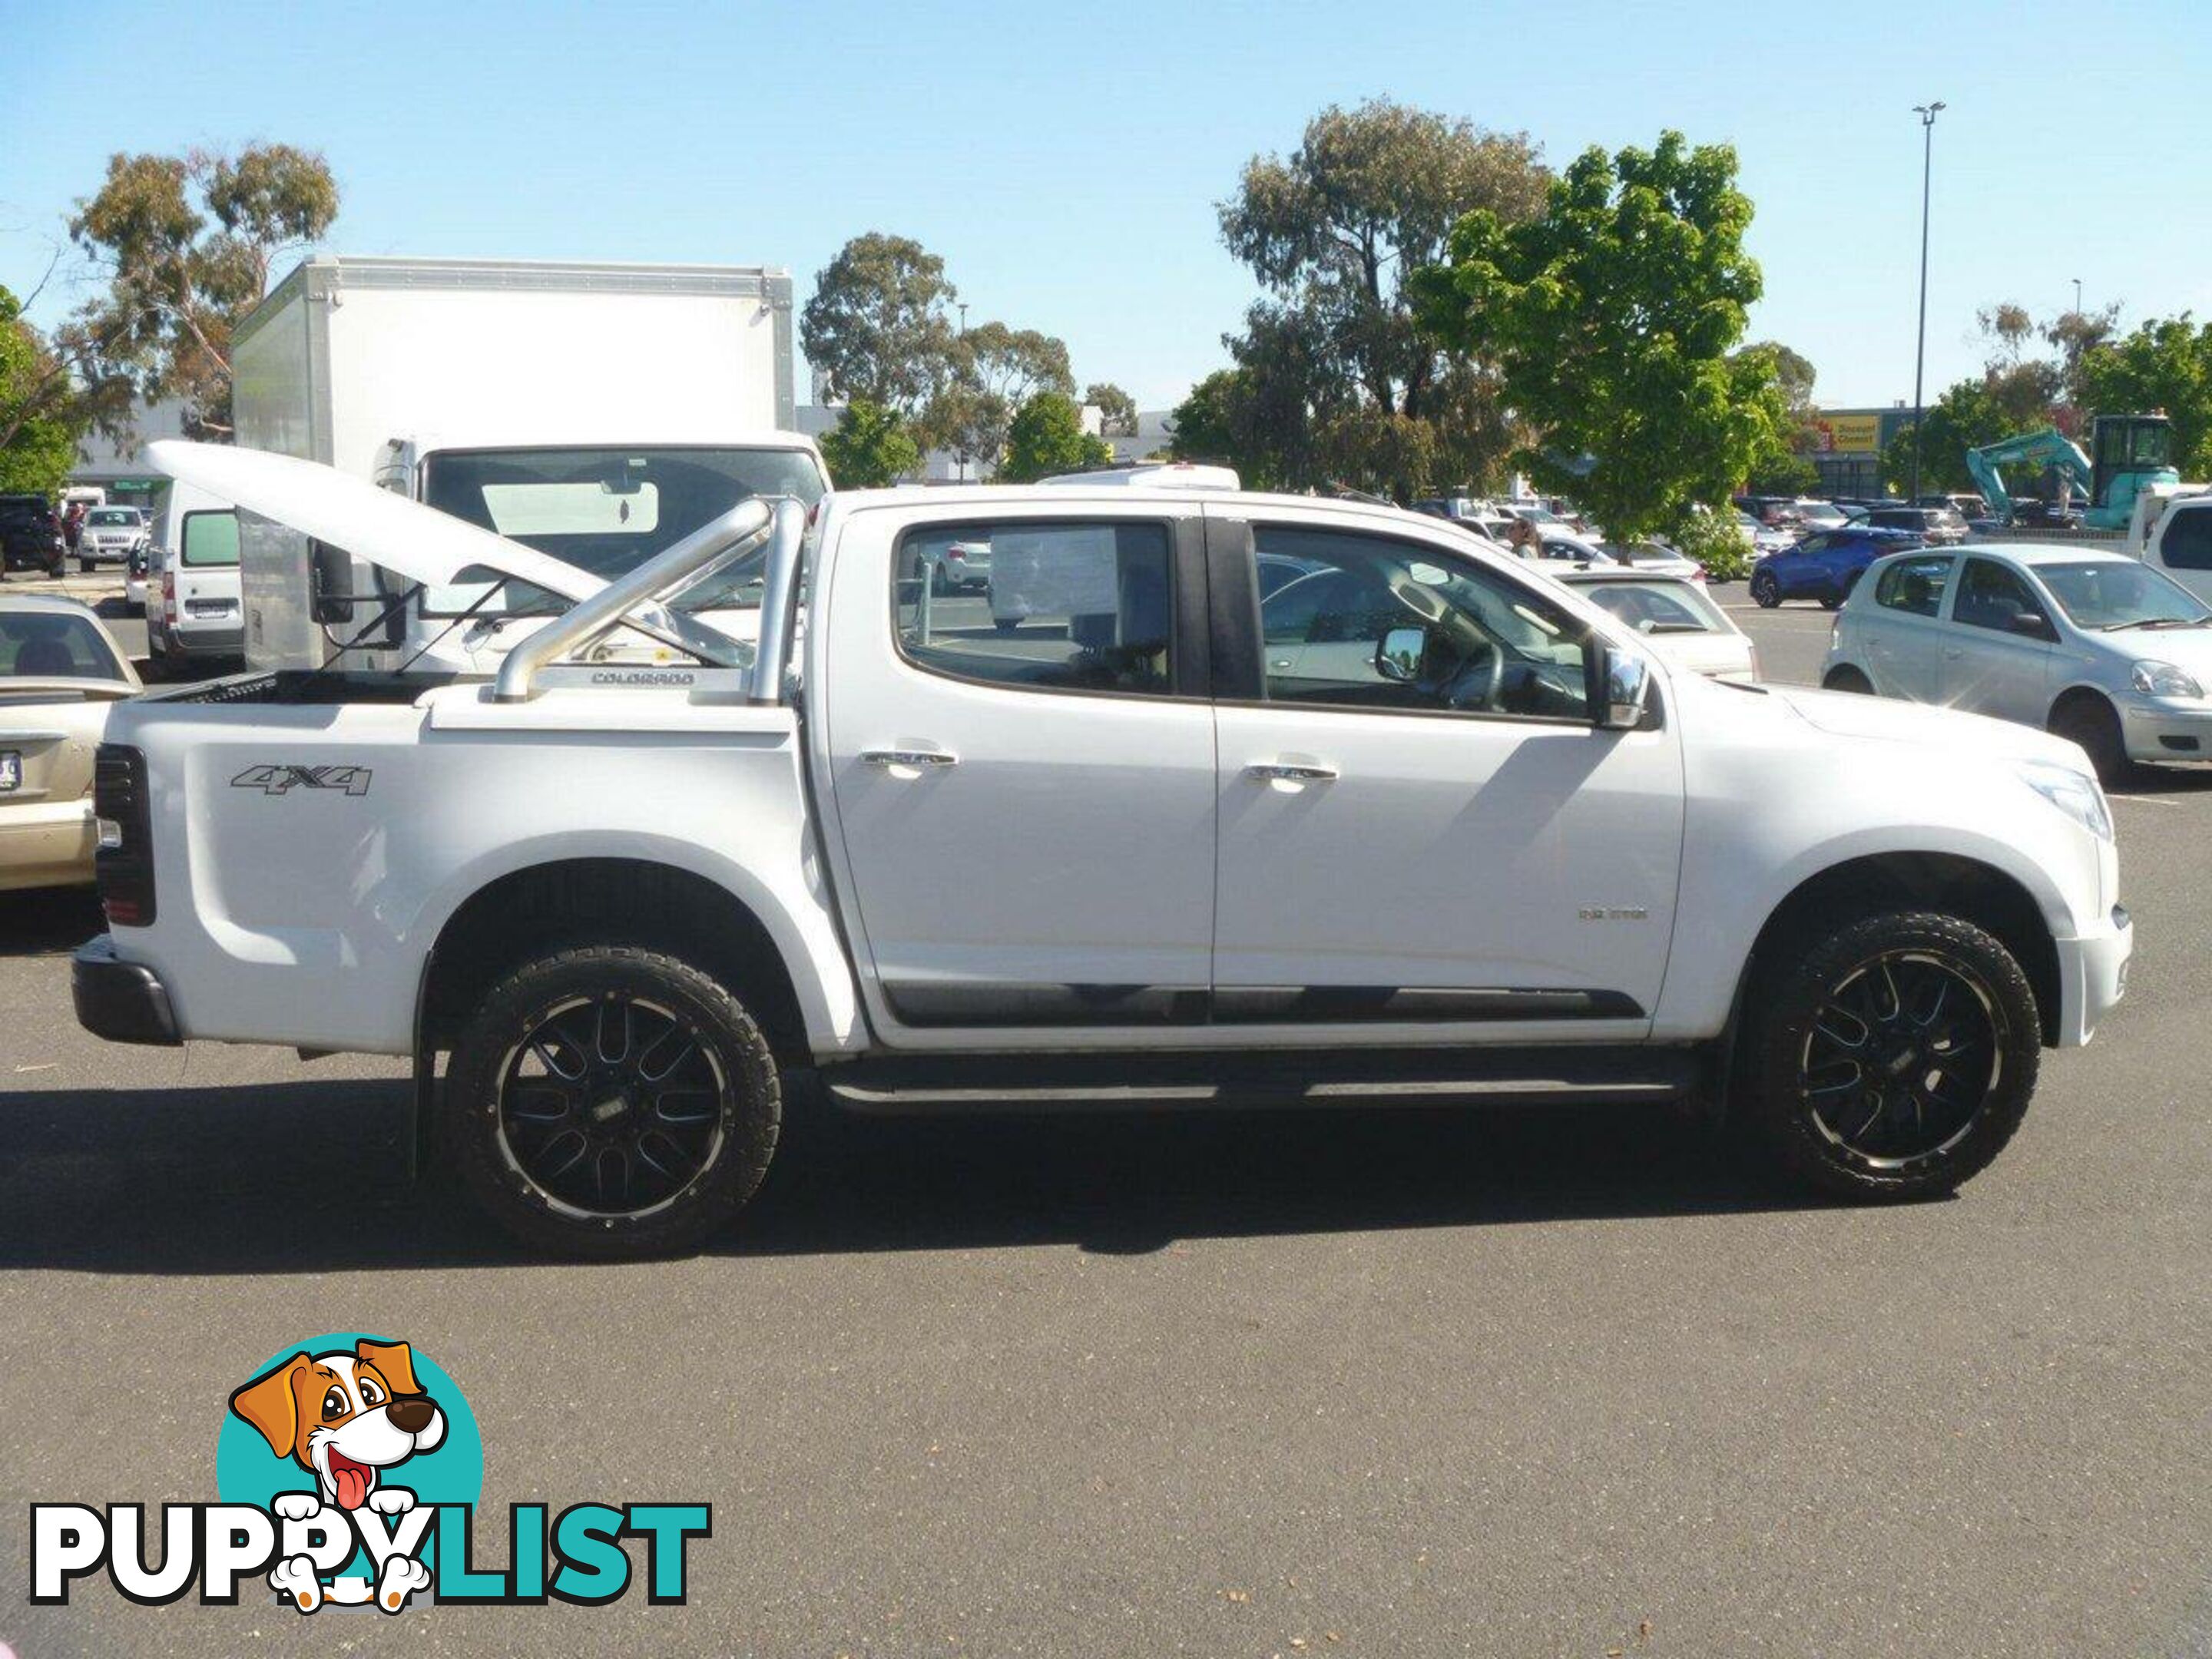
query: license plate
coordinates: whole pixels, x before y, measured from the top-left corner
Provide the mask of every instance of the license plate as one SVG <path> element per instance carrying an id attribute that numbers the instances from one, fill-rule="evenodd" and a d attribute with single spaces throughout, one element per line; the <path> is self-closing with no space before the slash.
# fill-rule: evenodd
<path id="1" fill-rule="evenodd" d="M 228 600 L 187 600 L 188 614 L 197 617 L 228 615 L 233 607 Z"/>
<path id="2" fill-rule="evenodd" d="M 20 750 L 0 751 L 0 792 L 11 792 L 19 788 L 21 778 L 21 766 Z"/>

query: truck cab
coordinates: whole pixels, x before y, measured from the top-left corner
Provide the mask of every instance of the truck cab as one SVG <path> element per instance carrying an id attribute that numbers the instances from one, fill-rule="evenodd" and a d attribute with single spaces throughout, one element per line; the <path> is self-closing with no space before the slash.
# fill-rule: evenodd
<path id="1" fill-rule="evenodd" d="M 1110 485 L 871 491 L 739 504 L 644 566 L 608 580 L 488 529 L 303 461 L 157 445 L 155 463 L 431 590 L 482 568 L 558 602 L 491 672 L 260 673 L 122 708 L 100 758 L 100 882 L 112 932 L 78 955 L 79 1018 L 119 1041 L 224 1040 L 413 1056 L 424 1146 L 519 1237 L 562 1251 L 617 1256 L 693 1248 L 746 1201 L 773 1157 L 787 1089 L 816 1085 L 856 1110 L 1213 1101 L 1703 1103 L 1813 1185 L 1864 1199 L 1948 1190 L 1993 1159 L 2026 1111 L 2041 1048 L 2085 1042 L 2120 994 L 2131 945 L 2106 802 L 2078 748 L 2037 731 L 1874 699 L 1714 683 L 1668 667 L 1611 612 L 1433 520 L 1372 503 Z M 680 602 L 760 556 L 759 605 L 742 640 Z M 929 560 L 949 539 L 990 549 L 993 597 L 939 591 Z"/>

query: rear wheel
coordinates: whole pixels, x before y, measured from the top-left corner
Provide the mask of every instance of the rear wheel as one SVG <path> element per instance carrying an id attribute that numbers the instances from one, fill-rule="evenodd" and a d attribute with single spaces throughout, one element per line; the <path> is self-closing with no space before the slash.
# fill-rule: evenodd
<path id="1" fill-rule="evenodd" d="M 1750 580 L 1748 591 L 1755 604 L 1761 608 L 1775 609 L 1782 600 L 1778 580 L 1770 570 L 1755 571 Z"/>
<path id="2" fill-rule="evenodd" d="M 87 574 L 92 573 L 95 567 L 95 561 L 81 557 L 76 562 L 79 574 Z M 57 574 L 60 574 L 58 570 Z"/>
<path id="3" fill-rule="evenodd" d="M 615 1259 L 691 1251 L 738 1211 L 759 1186 L 778 1141 L 781 1098 L 778 1071 L 761 1029 L 743 1004 L 712 977 L 678 958 L 641 948 L 599 945 L 564 951 L 514 969 L 491 988 L 455 1043 L 439 1122 L 443 1153 L 479 1203 L 507 1229 L 532 1246 L 569 1255 Z"/>
<path id="4" fill-rule="evenodd" d="M 2140 768 L 2127 754 L 2123 728 L 2117 711 L 2103 699 L 2092 694 L 2077 694 L 2061 702 L 2053 710 L 2046 726 L 2051 732 L 2078 744 L 2087 753 L 2100 779 L 2106 784 L 2124 784 L 2140 775 Z"/>
<path id="5" fill-rule="evenodd" d="M 1750 1127 L 1790 1174 L 1830 1193 L 1860 1198 L 1906 1198 L 1948 1192 L 1987 1166 L 2017 1130 L 2035 1087 L 2042 1030 L 2034 994 L 2020 964 L 1997 939 L 1963 919 L 1936 912 L 1887 912 L 1808 927 L 1783 946 L 1747 1036 Z"/>

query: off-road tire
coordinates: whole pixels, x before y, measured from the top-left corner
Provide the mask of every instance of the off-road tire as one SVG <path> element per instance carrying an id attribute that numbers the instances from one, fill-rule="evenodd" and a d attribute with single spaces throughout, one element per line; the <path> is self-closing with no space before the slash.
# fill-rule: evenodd
<path id="1" fill-rule="evenodd" d="M 2041 1024 L 2034 991 L 2019 963 L 1996 938 L 1961 918 L 1937 912 L 1889 910 L 1808 925 L 1763 952 L 1741 1048 L 1742 1118 L 1755 1143 L 1791 1176 L 1829 1194 L 1863 1200 L 1911 1199 L 1948 1193 L 1989 1165 L 2017 1130 L 2033 1092 L 2040 1055 Z M 1835 988 L 1872 964 L 1908 954 L 1940 958 L 1974 980 L 1988 1012 L 1996 1070 L 1970 1116 L 1943 1144 L 1916 1157 L 1893 1161 L 1868 1158 L 1825 1127 L 1807 1091 L 1807 1056 L 1814 1024 Z"/>
<path id="2" fill-rule="evenodd" d="M 457 1039 L 447 1073 L 437 1122 L 441 1158 L 482 1206 L 508 1231 L 535 1248 L 571 1257 L 610 1261 L 693 1252 L 740 1209 L 757 1190 L 775 1153 L 782 1119 L 779 1070 L 760 1026 L 740 1000 L 712 976 L 676 957 L 631 945 L 593 945 L 561 951 L 509 972 L 489 989 Z M 501 1083 L 511 1060 L 550 1012 L 576 1000 L 642 999 L 676 1015 L 712 1055 L 722 1084 L 716 1107 L 720 1133 L 714 1154 L 665 1204 L 641 1215 L 589 1216 L 565 1207 L 520 1170 L 502 1130 Z"/>

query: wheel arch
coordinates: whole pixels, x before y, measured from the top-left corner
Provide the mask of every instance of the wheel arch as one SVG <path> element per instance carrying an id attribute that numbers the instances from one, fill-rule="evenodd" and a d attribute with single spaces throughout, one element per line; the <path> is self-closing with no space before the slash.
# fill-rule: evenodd
<path id="1" fill-rule="evenodd" d="M 695 868 L 653 857 L 592 854 L 552 855 L 508 868 L 483 881 L 449 908 L 424 958 L 416 1019 L 417 1063 L 452 1043 L 453 1033 L 492 983 L 522 963 L 556 950 L 586 942 L 622 943 L 668 951 L 713 974 L 748 1004 L 782 1064 L 807 1064 L 811 1054 L 808 1019 L 789 951 L 762 906 Z"/>
<path id="2" fill-rule="evenodd" d="M 2063 987 L 2056 940 L 2041 903 L 2021 879 L 1992 864 L 1966 855 L 1945 852 L 1890 851 L 1856 855 L 1829 865 L 1802 879 L 1768 914 L 1742 966 L 1729 1018 L 1728 1043 L 1733 1051 L 1751 988 L 1777 952 L 1787 948 L 1795 936 L 1821 920 L 1892 908 L 1935 908 L 1968 921 L 1998 939 L 2020 963 L 2035 994 L 2044 1047 L 2057 1046 Z"/>

